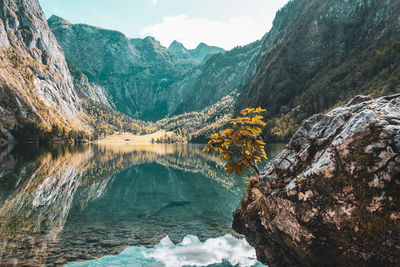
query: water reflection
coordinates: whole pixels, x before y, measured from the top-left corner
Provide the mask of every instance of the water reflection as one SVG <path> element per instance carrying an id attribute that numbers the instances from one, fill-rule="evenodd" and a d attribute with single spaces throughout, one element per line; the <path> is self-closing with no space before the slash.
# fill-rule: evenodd
<path id="1" fill-rule="evenodd" d="M 71 261 L 84 260 L 121 252 L 125 247 L 135 245 L 152 247 L 168 234 L 173 242 L 178 242 L 188 234 L 197 236 L 202 240 L 231 233 L 231 210 L 236 207 L 242 195 L 244 184 L 241 178 L 226 175 L 222 165 L 217 156 L 201 153 L 201 147 L 194 145 L 153 145 L 136 147 L 130 146 L 53 146 L 22 145 L 5 147 L 0 150 L 0 265 L 61 265 Z M 279 152 L 283 145 L 274 146 L 270 150 L 269 156 Z"/>

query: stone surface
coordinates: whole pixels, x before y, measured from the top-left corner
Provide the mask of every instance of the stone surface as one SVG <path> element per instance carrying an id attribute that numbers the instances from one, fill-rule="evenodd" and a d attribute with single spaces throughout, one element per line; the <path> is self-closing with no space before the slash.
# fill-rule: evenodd
<path id="1" fill-rule="evenodd" d="M 13 140 L 10 130 L 23 120 L 32 120 L 48 128 L 54 123 L 67 127 L 83 128 L 78 118 L 78 114 L 81 109 L 67 65 L 62 50 L 48 27 L 46 20 L 37 0 L 16 1 L 8 0 L 0 0 L 0 130 L 0 140 L 1 134 L 11 141 Z"/>
<path id="2" fill-rule="evenodd" d="M 244 197 L 240 206 L 235 212 L 233 226 L 236 231 L 245 235 L 250 244 L 256 249 L 259 260 L 271 266 L 391 266 L 399 264 L 400 248 L 400 107 L 400 94 L 372 100 L 367 97 L 357 97 L 347 105 L 337 108 L 326 114 L 317 114 L 307 120 L 295 134 L 284 151 L 267 164 L 260 177 L 259 183 L 255 182 Z"/>
<path id="3" fill-rule="evenodd" d="M 168 46 L 168 50 L 174 54 L 179 58 L 185 60 L 192 60 L 200 62 L 204 62 L 205 61 L 214 54 L 225 52 L 225 50 L 221 48 L 214 46 L 208 46 L 208 45 L 204 43 L 200 43 L 195 49 L 186 49 L 183 44 L 177 41 L 173 41 L 169 47 Z"/>
<path id="4" fill-rule="evenodd" d="M 50 27 L 64 51 L 70 68 L 74 70 L 74 84 L 82 84 L 82 74 L 87 77 L 89 84 L 95 89 L 95 93 L 84 92 L 85 85 L 76 87 L 83 87 L 82 96 L 89 94 L 92 99 L 104 103 L 103 99 L 97 95 L 105 95 L 107 100 L 106 104 L 110 104 L 113 108 L 130 116 L 138 118 L 147 118 L 150 111 L 160 115 L 160 119 L 166 112 L 166 103 L 160 100 L 166 89 L 186 68 L 191 67 L 194 63 L 180 60 L 152 37 L 147 37 L 143 39 L 130 39 L 120 32 L 82 24 L 72 24 L 64 19 L 53 15 L 48 21 Z"/>

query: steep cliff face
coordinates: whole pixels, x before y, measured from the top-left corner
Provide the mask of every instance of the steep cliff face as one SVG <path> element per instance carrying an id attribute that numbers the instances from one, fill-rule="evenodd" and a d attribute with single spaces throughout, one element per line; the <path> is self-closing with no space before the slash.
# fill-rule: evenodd
<path id="1" fill-rule="evenodd" d="M 14 140 L 12 129 L 28 124 L 33 124 L 45 132 L 51 130 L 53 126 L 57 126 L 67 131 L 72 128 L 79 129 L 84 129 L 78 118 L 80 107 L 70 74 L 62 51 L 50 30 L 37 0 L 16 1 L 6 0 L 0 0 L 0 7 L 0 120 L 0 139 Z"/>
<path id="2" fill-rule="evenodd" d="M 175 90 L 177 96 L 181 100 L 175 105 L 178 108 L 172 113 L 176 114 L 193 111 L 198 111 L 217 102 L 225 96 L 236 90 L 240 90 L 249 80 L 254 74 L 258 63 L 261 41 L 257 41 L 242 47 L 238 47 L 226 52 L 213 55 L 204 64 L 188 73 L 182 79 L 172 86 Z M 174 101 L 173 98 L 168 101 Z"/>
<path id="3" fill-rule="evenodd" d="M 175 41 L 172 42 L 168 48 L 169 51 L 174 54 L 180 59 L 185 60 L 189 60 L 193 59 L 191 54 L 189 52 L 184 46 L 183 44 L 175 40 Z"/>
<path id="4" fill-rule="evenodd" d="M 205 62 L 208 58 L 214 54 L 221 53 L 225 51 L 224 49 L 214 46 L 208 46 L 208 45 L 204 43 L 200 43 L 195 49 L 186 49 L 183 44 L 177 41 L 173 41 L 169 47 L 168 48 L 169 51 L 176 55 L 179 59 L 186 60 L 194 60 L 200 62 Z"/>
<path id="5" fill-rule="evenodd" d="M 283 152 L 267 164 L 259 179 L 253 179 L 239 207 L 234 214 L 233 229 L 245 235 L 250 244 L 256 248 L 259 260 L 271 266 L 395 266 L 398 262 L 400 251 L 399 243 L 400 225 L 400 94 L 373 100 L 369 97 L 358 96 L 348 104 L 333 110 L 326 115 L 318 114 L 307 120 L 295 134 Z"/>
<path id="6" fill-rule="evenodd" d="M 147 37 L 143 39 L 129 39 L 120 32 L 102 29 L 86 25 L 78 24 L 74 25 L 59 17 L 53 16 L 47 21 L 61 46 L 62 46 L 71 69 L 75 69 L 74 76 L 78 88 L 86 88 L 82 84 L 85 75 L 89 84 L 93 88 L 92 92 L 85 92 L 84 89 L 80 90 L 82 95 L 88 95 L 92 99 L 102 103 L 107 99 L 106 105 L 109 105 L 117 110 L 135 118 L 150 120 L 160 119 L 175 109 L 175 101 L 171 103 L 167 100 L 176 95 L 171 85 L 178 81 L 187 72 L 201 63 L 205 57 L 222 50 L 221 49 L 204 45 L 194 50 L 187 50 L 176 42 L 168 49 L 162 46 L 158 41 L 151 37 Z"/>
<path id="7" fill-rule="evenodd" d="M 262 106 L 268 110 L 270 139 L 278 135 L 283 138 L 290 137 L 298 127 L 302 120 L 314 114 L 325 110 L 360 93 L 367 94 L 386 95 L 400 91 L 399 67 L 400 50 L 398 41 L 400 37 L 400 2 L 392 0 L 385 1 L 375 0 L 330 0 L 326 1 L 316 0 L 293 0 L 277 13 L 272 29 L 263 40 L 261 48 L 261 59 L 255 75 L 244 89 L 239 100 L 239 108 L 250 106 Z"/>

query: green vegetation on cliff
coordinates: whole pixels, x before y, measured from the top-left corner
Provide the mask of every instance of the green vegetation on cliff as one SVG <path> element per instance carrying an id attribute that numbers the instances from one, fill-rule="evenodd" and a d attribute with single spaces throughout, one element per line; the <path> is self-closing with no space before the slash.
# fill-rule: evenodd
<path id="1" fill-rule="evenodd" d="M 157 131 L 157 127 L 154 123 L 150 122 L 146 122 L 138 120 L 133 119 L 125 115 L 106 106 L 102 105 L 97 102 L 90 100 L 86 100 L 88 101 L 83 101 L 82 105 L 84 109 L 85 114 L 83 115 L 91 128 L 93 129 L 92 138 L 94 140 L 113 134 L 117 132 L 128 132 L 139 135 L 152 133 Z"/>
<path id="2" fill-rule="evenodd" d="M 293 0 L 277 13 L 272 30 L 265 36 L 261 46 L 260 61 L 255 74 L 242 91 L 238 103 L 237 112 L 246 106 L 260 106 L 266 109 L 267 129 L 264 137 L 269 140 L 288 140 L 299 126 L 303 120 L 314 114 L 327 111 L 343 103 L 360 94 L 378 96 L 389 95 L 400 91 L 400 29 L 397 16 L 400 12 L 400 1 L 393 1 Z"/>
<path id="3" fill-rule="evenodd" d="M 286 94 L 290 102 L 285 101 L 280 98 L 273 104 L 268 115 L 267 131 L 265 137 L 266 139 L 283 140 L 288 140 L 298 128 L 302 121 L 313 114 L 320 112 L 325 112 L 348 101 L 353 97 L 360 94 L 369 95 L 376 97 L 394 94 L 400 92 L 400 56 L 400 41 L 397 41 L 390 45 L 378 50 L 367 52 L 361 55 L 357 55 L 358 51 L 352 51 L 349 58 L 344 63 L 340 64 L 334 61 L 327 65 L 324 71 L 318 74 L 312 79 L 300 86 L 307 89 L 299 95 L 291 95 L 282 88 L 282 94 Z"/>

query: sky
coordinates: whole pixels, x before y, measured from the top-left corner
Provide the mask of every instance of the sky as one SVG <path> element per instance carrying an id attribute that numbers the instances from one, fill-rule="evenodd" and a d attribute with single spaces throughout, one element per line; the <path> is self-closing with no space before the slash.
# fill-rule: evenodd
<path id="1" fill-rule="evenodd" d="M 73 23 L 83 23 L 108 29 L 118 30 L 131 38 L 142 38 L 148 36 L 154 37 L 167 47 L 174 39 L 180 42 L 190 49 L 195 48 L 199 43 L 203 42 L 209 45 L 215 45 L 226 49 L 230 49 L 236 46 L 248 44 L 259 39 L 270 30 L 276 12 L 286 4 L 288 0 L 39 0 L 47 18 L 54 14 L 64 18 Z"/>

